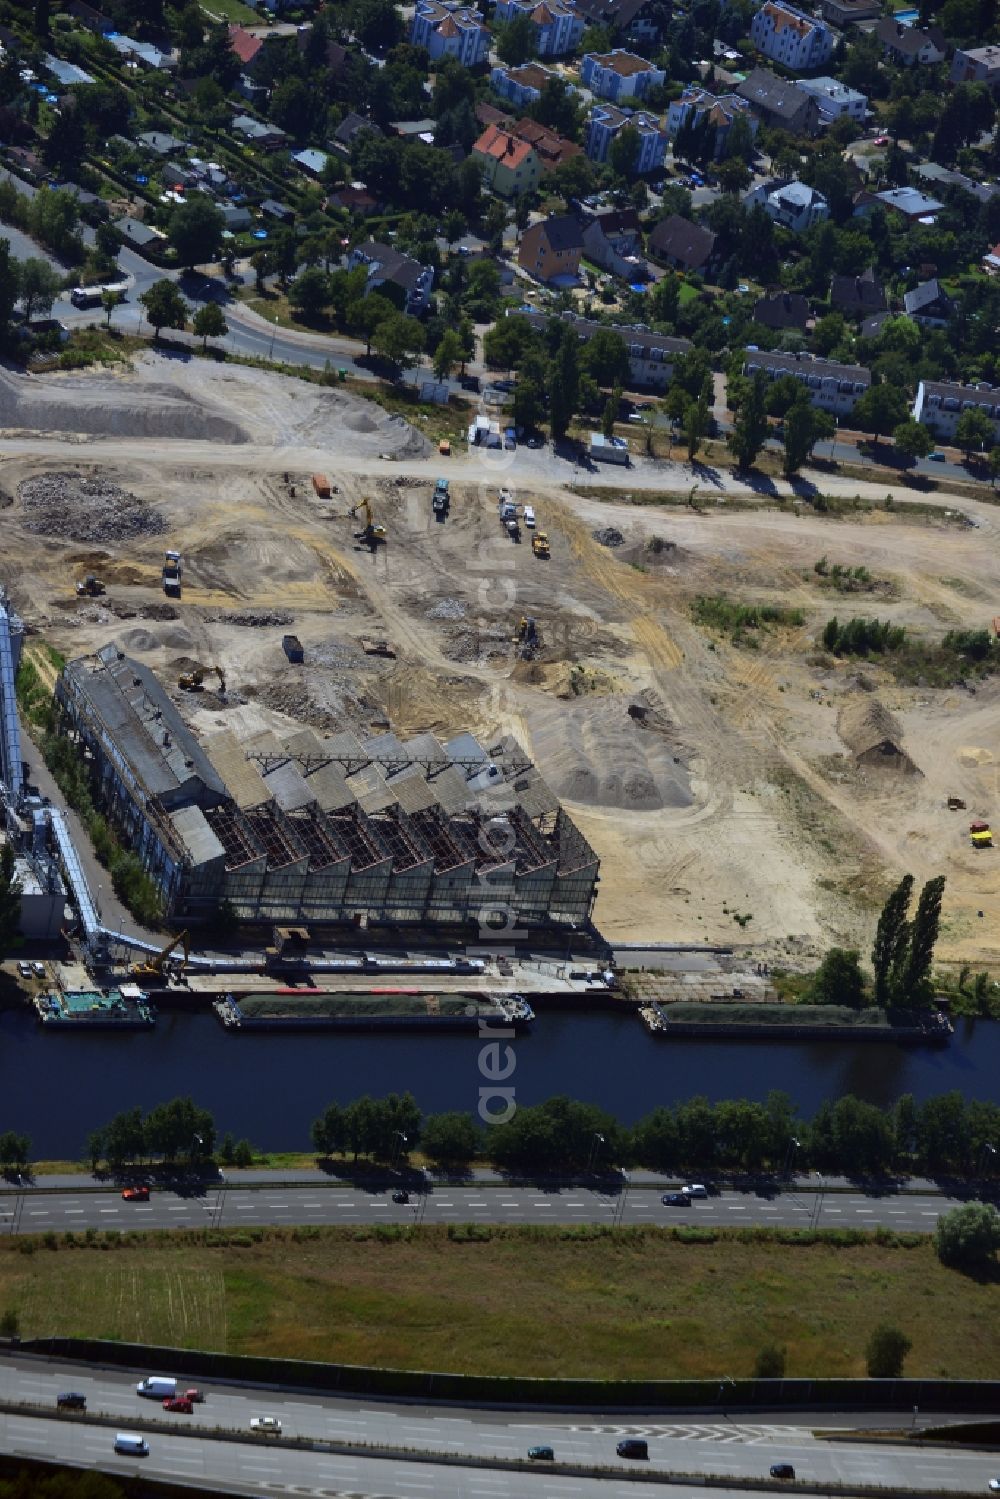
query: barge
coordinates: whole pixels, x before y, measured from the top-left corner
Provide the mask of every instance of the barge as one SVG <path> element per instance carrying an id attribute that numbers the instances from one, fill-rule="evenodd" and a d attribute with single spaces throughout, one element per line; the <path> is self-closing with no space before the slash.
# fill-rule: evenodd
<path id="1" fill-rule="evenodd" d="M 89 1031 L 96 1029 L 144 1029 L 156 1025 L 156 1015 L 147 994 L 135 984 L 123 984 L 120 988 L 111 990 L 49 992 L 38 995 L 33 1002 L 40 1021 L 46 1027 L 68 1030 Z"/>
<path id="2" fill-rule="evenodd" d="M 732 1040 L 866 1042 L 941 1046 L 949 1044 L 954 1027 L 941 1010 L 922 1015 L 910 1013 L 872 1012 L 845 1012 L 841 1023 L 829 1015 L 817 1013 L 824 1007 L 801 1007 L 797 1013 L 811 1015 L 811 1019 L 791 1020 L 797 1006 L 766 1004 L 747 1005 L 663 1003 L 653 1001 L 638 1007 L 639 1018 L 651 1035 L 665 1039 Z"/>
<path id="3" fill-rule="evenodd" d="M 237 1031 L 313 1030 L 454 1030 L 478 1032 L 482 1026 L 523 1030 L 534 1021 L 534 1011 L 523 996 L 515 994 L 438 993 L 398 988 L 353 992 L 289 989 L 261 992 L 228 993 L 214 1002 L 213 1009 L 226 1028 Z"/>

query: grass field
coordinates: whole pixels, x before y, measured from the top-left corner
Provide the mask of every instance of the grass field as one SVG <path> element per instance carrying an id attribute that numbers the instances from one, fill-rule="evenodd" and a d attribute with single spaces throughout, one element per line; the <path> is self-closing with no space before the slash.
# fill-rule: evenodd
<path id="1" fill-rule="evenodd" d="M 760 1233 L 738 1232 L 686 1242 L 657 1230 L 476 1229 L 486 1237 L 463 1241 L 436 1227 L 413 1231 L 382 1228 L 234 1231 L 206 1244 L 204 1233 L 101 1237 L 90 1247 L 58 1237 L 26 1254 L 18 1241 L 0 1241 L 0 1309 L 15 1308 L 23 1336 L 72 1334 L 385 1366 L 547 1376 L 662 1377 L 749 1376 L 758 1350 L 772 1341 L 787 1346 L 789 1376 L 863 1376 L 865 1343 L 876 1320 L 894 1321 L 912 1340 L 907 1375 L 1000 1377 L 1000 1344 L 994 1335 L 1000 1308 L 1000 1278 L 977 1281 L 941 1267 L 928 1240 L 912 1236 L 896 1245 L 779 1242 Z"/>

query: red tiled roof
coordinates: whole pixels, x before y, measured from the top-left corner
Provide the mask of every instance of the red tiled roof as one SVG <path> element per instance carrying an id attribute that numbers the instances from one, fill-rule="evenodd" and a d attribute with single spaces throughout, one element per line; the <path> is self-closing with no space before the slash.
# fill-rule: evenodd
<path id="1" fill-rule="evenodd" d="M 229 28 L 230 48 L 244 64 L 248 64 L 254 60 L 264 44 L 262 39 L 253 35 L 237 24 L 231 24 Z"/>
<path id="2" fill-rule="evenodd" d="M 524 164 L 528 159 L 532 150 L 531 145 L 497 126 L 489 126 L 474 144 L 473 150 L 476 154 L 487 156 L 503 164 L 512 170 Z"/>

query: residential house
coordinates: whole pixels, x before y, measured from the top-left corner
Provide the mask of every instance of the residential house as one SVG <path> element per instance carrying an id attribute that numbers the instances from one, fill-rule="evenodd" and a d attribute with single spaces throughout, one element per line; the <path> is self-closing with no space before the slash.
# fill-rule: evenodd
<path id="1" fill-rule="evenodd" d="M 863 318 L 887 309 L 887 302 L 884 289 L 873 268 L 869 267 L 861 276 L 835 274 L 831 280 L 830 299 L 831 309 L 853 319 Z"/>
<path id="2" fill-rule="evenodd" d="M 797 79 L 797 87 L 816 99 L 821 125 L 829 125 L 844 117 L 863 123 L 868 109 L 868 99 L 864 94 L 831 77 L 819 77 L 812 79 Z"/>
<path id="3" fill-rule="evenodd" d="M 434 280 L 434 270 L 388 245 L 370 240 L 354 247 L 348 255 L 348 270 L 363 265 L 368 267 L 366 295 L 373 290 L 387 290 L 401 301 L 403 310 L 410 315 L 419 315 L 427 309 Z"/>
<path id="4" fill-rule="evenodd" d="M 19 145 L 7 148 L 6 154 L 11 164 L 19 175 L 30 180 L 40 180 L 47 175 L 48 167 L 39 155 L 28 147 Z"/>
<path id="5" fill-rule="evenodd" d="M 811 404 L 838 417 L 850 415 L 858 399 L 871 385 L 871 372 L 863 367 L 842 364 L 804 354 L 782 354 L 747 349 L 743 370 L 744 374 L 750 376 L 761 370 L 771 381 L 791 374 L 809 393 Z"/>
<path id="6" fill-rule="evenodd" d="M 583 148 L 536 121 L 526 118 L 509 124 L 506 128 L 519 140 L 531 146 L 538 160 L 542 173 L 553 170 L 564 162 L 583 154 Z"/>
<path id="7" fill-rule="evenodd" d="M 662 13 L 658 0 L 575 0 L 575 7 L 584 18 L 587 25 L 605 28 L 613 34 L 634 42 L 655 42 L 660 36 Z"/>
<path id="8" fill-rule="evenodd" d="M 491 126 L 486 129 L 474 144 L 471 157 L 482 165 L 484 185 L 499 197 L 509 198 L 534 190 L 541 174 L 541 166 L 538 156 L 530 144 L 498 126 Z"/>
<path id="9" fill-rule="evenodd" d="M 993 245 L 990 251 L 983 256 L 980 262 L 981 267 L 986 274 L 990 276 L 995 276 L 1000 274 L 1000 243 Z"/>
<path id="10" fill-rule="evenodd" d="M 490 43 L 490 32 L 479 11 L 469 8 L 453 9 L 441 4 L 439 0 L 417 0 L 411 30 L 412 45 L 426 47 L 432 64 L 446 57 L 452 57 L 466 67 L 475 67 L 488 58 Z"/>
<path id="11" fill-rule="evenodd" d="M 883 13 L 879 0 L 820 0 L 820 12 L 825 20 L 834 28 L 844 29 L 848 26 L 859 22 L 879 19 Z"/>
<path id="12" fill-rule="evenodd" d="M 629 386 L 662 390 L 667 387 L 672 377 L 674 364 L 678 357 L 689 352 L 693 346 L 690 341 L 653 332 L 645 328 L 626 325 L 613 325 L 587 320 L 571 312 L 564 312 L 559 320 L 573 327 L 581 343 L 585 344 L 600 331 L 609 329 L 621 337 L 629 354 Z M 545 313 L 530 311 L 509 314 L 523 317 L 533 326 L 543 332 L 551 320 Z"/>
<path id="13" fill-rule="evenodd" d="M 955 310 L 954 302 L 936 277 L 918 284 L 914 289 L 905 293 L 903 298 L 905 314 L 921 325 L 928 327 L 944 328 L 950 320 Z"/>
<path id="14" fill-rule="evenodd" d="M 819 108 L 816 99 L 799 88 L 797 84 L 783 79 L 763 68 L 755 68 L 743 82 L 737 84 L 734 92 L 747 102 L 764 125 L 770 128 L 784 130 L 793 134 L 812 135 L 819 130 Z"/>
<path id="15" fill-rule="evenodd" d="M 249 209 L 243 205 L 229 204 L 219 204 L 219 208 L 223 218 L 224 230 L 235 233 L 251 228 L 253 221 L 253 217 Z"/>
<path id="16" fill-rule="evenodd" d="M 993 387 L 985 383 L 966 385 L 950 382 L 920 381 L 912 413 L 914 421 L 922 422 L 941 440 L 948 440 L 954 436 L 959 419 L 965 410 L 981 409 L 992 421 L 995 441 L 1000 443 L 1000 387 Z"/>
<path id="17" fill-rule="evenodd" d="M 943 204 L 911 187 L 899 187 L 875 193 L 863 191 L 855 198 L 854 217 L 866 217 L 878 207 L 896 213 L 911 223 L 923 222 L 930 223 L 943 208 Z"/>
<path id="18" fill-rule="evenodd" d="M 672 214 L 655 225 L 647 238 L 647 252 L 660 263 L 685 272 L 703 272 L 711 261 L 716 241 L 715 233 L 677 214 Z"/>
<path id="19" fill-rule="evenodd" d="M 160 170 L 161 180 L 165 189 L 171 189 L 175 191 L 183 191 L 188 188 L 196 186 L 200 180 L 198 172 L 187 165 L 176 161 L 171 161 L 164 164 Z"/>
<path id="20" fill-rule="evenodd" d="M 525 229 L 522 233 L 518 249 L 518 264 L 535 278 L 547 284 L 557 281 L 565 285 L 578 281 L 579 265 L 584 246 L 579 220 L 573 215 L 552 216 Z"/>
<path id="21" fill-rule="evenodd" d="M 149 42 L 140 41 L 116 32 L 112 32 L 103 38 L 123 57 L 132 62 L 154 70 L 171 69 L 176 66 L 176 59 L 172 54 L 162 51 Z"/>
<path id="22" fill-rule="evenodd" d="M 260 211 L 263 217 L 285 225 L 292 225 L 295 221 L 295 212 L 293 208 L 277 200 L 268 198 L 262 201 L 260 205 Z"/>
<path id="23" fill-rule="evenodd" d="M 809 70 L 822 66 L 832 55 L 834 44 L 833 33 L 826 23 L 799 10 L 782 0 L 767 0 L 754 14 L 750 27 L 750 38 L 756 48 L 771 60 L 792 71 Z"/>
<path id="24" fill-rule="evenodd" d="M 172 156 L 177 152 L 183 150 L 185 143 L 172 135 L 164 132 L 151 131 L 138 134 L 135 138 L 135 144 L 151 154 L 162 157 Z"/>
<path id="25" fill-rule="evenodd" d="M 881 311 L 864 318 L 861 325 L 861 336 L 866 339 L 873 340 L 879 338 L 883 326 L 887 319 L 894 315 L 888 311 Z"/>
<path id="26" fill-rule="evenodd" d="M 777 179 L 765 181 L 746 195 L 744 202 L 748 207 L 759 206 L 774 222 L 795 233 L 801 233 L 829 217 L 829 207 L 823 194 L 795 179 Z"/>
<path id="27" fill-rule="evenodd" d="M 644 98 L 650 90 L 663 84 L 665 80 L 665 72 L 646 59 L 622 49 L 616 49 L 606 54 L 588 53 L 583 56 L 581 68 L 581 82 L 594 96 L 616 102 Z"/>
<path id="28" fill-rule="evenodd" d="M 955 49 L 950 74 L 950 83 L 955 84 L 966 82 L 982 82 L 992 89 L 1000 88 L 1000 46 L 994 44 L 970 49 Z"/>
<path id="29" fill-rule="evenodd" d="M 652 172 L 663 165 L 669 139 L 659 117 L 643 110 L 631 111 L 610 104 L 594 105 L 589 118 L 585 141 L 585 150 L 589 159 L 600 163 L 607 162 L 612 142 L 625 127 L 631 126 L 638 132 L 639 140 L 631 170 L 639 174 Z"/>
<path id="30" fill-rule="evenodd" d="M 113 221 L 113 226 L 125 244 L 145 257 L 155 258 L 167 244 L 167 236 L 160 231 L 132 217 L 125 217 Z"/>
<path id="31" fill-rule="evenodd" d="M 883 17 L 874 29 L 874 33 L 888 59 L 900 66 L 937 64 L 944 60 L 947 50 L 947 40 L 942 30 L 935 26 L 925 29 L 915 26 L 909 26 L 891 17 Z"/>
<path id="32" fill-rule="evenodd" d="M 754 305 L 753 321 L 774 331 L 798 330 L 804 331 L 810 317 L 810 306 L 807 298 L 801 294 L 778 290 L 759 298 Z"/>
<path id="33" fill-rule="evenodd" d="M 603 270 L 630 282 L 637 282 L 647 277 L 648 271 L 642 252 L 641 228 L 638 213 L 633 209 L 622 209 L 593 214 L 584 214 L 579 217 L 583 242 L 583 252 L 589 260 Z"/>
<path id="34" fill-rule="evenodd" d="M 913 173 L 920 178 L 923 183 L 933 183 L 940 187 L 949 186 L 957 187 L 980 202 L 988 202 L 1000 194 L 1000 183 L 977 181 L 956 170 L 950 169 L 933 162 L 925 162 L 912 168 Z"/>
<path id="35" fill-rule="evenodd" d="M 699 127 L 707 116 L 715 130 L 714 145 L 714 158 L 719 159 L 722 155 L 729 132 L 735 119 L 740 115 L 747 120 L 752 135 L 756 136 L 758 121 L 746 100 L 732 93 L 717 96 L 698 85 L 688 85 L 678 100 L 670 102 L 666 120 L 667 135 L 673 140 L 690 121 Z"/>
<path id="36" fill-rule="evenodd" d="M 76 64 L 46 53 L 43 57 L 44 67 L 56 80 L 64 89 L 74 85 L 87 85 L 95 83 L 95 78 L 81 67 Z"/>
<path id="37" fill-rule="evenodd" d="M 70 0 L 62 8 L 71 18 L 88 30 L 97 35 L 102 35 L 115 30 L 114 23 L 96 8 L 83 0 Z"/>
<path id="38" fill-rule="evenodd" d="M 229 37 L 230 49 L 239 60 L 245 73 L 252 77 L 253 69 L 265 45 L 265 39 L 255 35 L 236 23 L 229 24 Z"/>
<path id="39" fill-rule="evenodd" d="M 497 66 L 492 69 L 490 79 L 494 92 L 507 99 L 518 108 L 522 109 L 539 100 L 547 83 L 558 77 L 556 73 L 535 62 L 529 62 L 517 67 Z"/>
<path id="40" fill-rule="evenodd" d="M 326 201 L 328 206 L 335 209 L 340 208 L 358 217 L 366 217 L 378 212 L 379 201 L 361 185 L 351 184 L 337 188 L 329 194 Z"/>
<path id="41" fill-rule="evenodd" d="M 498 0 L 494 14 L 495 20 L 503 22 L 512 20 L 518 15 L 527 15 L 535 28 L 535 54 L 540 57 L 564 55 L 578 50 L 587 23 L 570 0 Z"/>
<path id="42" fill-rule="evenodd" d="M 231 128 L 253 146 L 266 151 L 281 149 L 289 141 L 286 133 L 274 125 L 262 122 L 249 115 L 241 114 L 232 118 Z"/>
<path id="43" fill-rule="evenodd" d="M 326 153 L 314 148 L 308 148 L 292 154 L 291 159 L 300 169 L 308 175 L 316 179 L 321 178 L 330 158 Z"/>
<path id="44" fill-rule="evenodd" d="M 337 127 L 330 142 L 332 148 L 344 156 L 350 156 L 353 145 L 360 136 L 366 132 L 371 132 L 380 137 L 383 133 L 375 123 L 351 110 Z"/>

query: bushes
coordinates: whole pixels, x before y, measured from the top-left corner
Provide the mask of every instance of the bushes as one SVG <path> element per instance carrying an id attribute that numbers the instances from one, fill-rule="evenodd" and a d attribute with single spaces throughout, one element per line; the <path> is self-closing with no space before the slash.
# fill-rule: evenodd
<path id="1" fill-rule="evenodd" d="M 970 1201 L 939 1217 L 935 1233 L 935 1248 L 941 1262 L 949 1266 L 962 1267 L 984 1266 L 994 1263 L 996 1252 L 1000 1247 L 1000 1214 L 991 1204 Z"/>
<path id="2" fill-rule="evenodd" d="M 765 604 L 757 605 L 740 604 L 722 595 L 710 596 L 698 595 L 691 610 L 697 623 L 729 636 L 732 644 L 756 647 L 756 642 L 746 631 L 758 631 L 772 624 L 795 627 L 801 626 L 804 617 L 801 610 Z"/>
<path id="3" fill-rule="evenodd" d="M 854 655 L 866 657 L 870 654 L 883 654 L 898 650 L 905 643 L 906 633 L 902 627 L 894 626 L 888 621 L 855 617 L 843 624 L 834 615 L 824 627 L 822 638 L 824 646 L 836 655 Z"/>
<path id="4" fill-rule="evenodd" d="M 855 617 L 843 623 L 834 615 L 823 629 L 821 639 L 823 646 L 837 656 L 858 656 L 881 655 L 897 680 L 911 685 L 948 686 L 972 676 L 982 678 L 1000 669 L 1000 656 L 987 629 L 948 632 L 937 645 L 909 638 L 905 629 L 882 619 Z"/>
<path id="5" fill-rule="evenodd" d="M 905 1358 L 913 1343 L 901 1330 L 890 1324 L 882 1323 L 874 1328 L 866 1346 L 866 1365 L 869 1378 L 896 1379 L 902 1376 Z"/>

